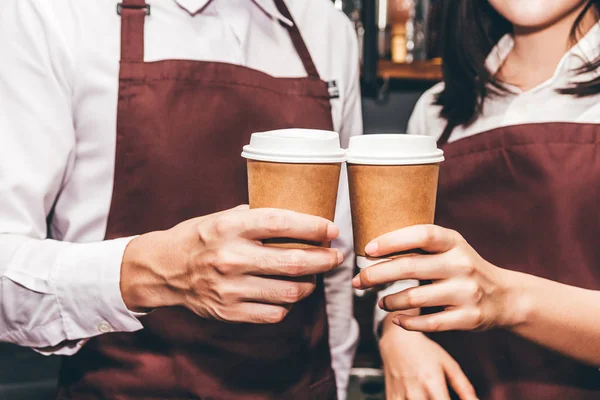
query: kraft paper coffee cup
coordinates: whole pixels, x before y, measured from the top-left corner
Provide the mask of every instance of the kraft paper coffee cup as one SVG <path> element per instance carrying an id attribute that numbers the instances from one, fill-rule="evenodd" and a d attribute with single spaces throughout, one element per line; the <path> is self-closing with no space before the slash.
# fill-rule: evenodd
<path id="1" fill-rule="evenodd" d="M 357 257 L 357 264 L 361 269 L 400 255 L 394 254 L 379 258 L 369 258 L 364 249 L 369 242 L 386 233 L 412 225 L 433 223 L 436 201 L 439 170 L 439 165 L 444 159 L 442 150 L 438 149 L 434 138 L 427 136 L 396 134 L 382 134 L 357 136 L 351 138 L 347 154 L 348 170 L 355 250 Z"/>
<path id="2" fill-rule="evenodd" d="M 341 166 L 345 159 L 345 152 L 340 146 L 339 136 L 336 132 L 305 129 L 285 129 L 253 134 L 249 145 L 244 147 L 242 156 L 247 158 L 249 202 L 250 208 L 279 208 L 322 217 L 334 221 Z M 301 242 L 287 238 L 275 238 L 265 241 L 266 244 L 282 247 L 294 247 L 298 248 L 329 245 L 325 244 Z"/>

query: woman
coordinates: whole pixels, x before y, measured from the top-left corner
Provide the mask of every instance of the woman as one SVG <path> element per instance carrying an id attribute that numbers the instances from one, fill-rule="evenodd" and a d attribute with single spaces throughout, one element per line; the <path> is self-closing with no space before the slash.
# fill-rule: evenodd
<path id="1" fill-rule="evenodd" d="M 435 226 L 414 226 L 384 235 L 366 246 L 367 254 L 378 256 L 419 248 L 426 254 L 403 257 L 367 269 L 354 279 L 354 286 L 364 288 L 413 278 L 427 283 L 383 297 L 378 306 L 392 312 L 384 321 L 381 345 L 388 382 L 388 399 L 449 399 L 447 384 L 463 399 L 600 399 L 600 213 L 598 209 L 600 194 L 600 73 L 600 1 L 580 0 L 488 0 L 454 0 L 445 2 L 444 82 L 428 91 L 419 102 L 409 125 L 409 133 L 436 135 L 445 151 L 446 161 L 442 164 Z"/>

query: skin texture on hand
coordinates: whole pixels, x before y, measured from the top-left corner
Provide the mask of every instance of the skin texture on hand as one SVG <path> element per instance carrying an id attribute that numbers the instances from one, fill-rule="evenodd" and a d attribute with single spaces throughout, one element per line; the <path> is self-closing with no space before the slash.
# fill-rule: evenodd
<path id="1" fill-rule="evenodd" d="M 383 323 L 383 332 L 379 345 L 384 367 L 386 387 L 386 400 L 450 400 L 448 386 L 452 387 L 461 400 L 472 400 L 477 399 L 474 389 L 456 361 L 440 346 L 421 333 L 407 331 L 395 325 L 391 322 L 394 315 L 390 314 Z"/>
<path id="2" fill-rule="evenodd" d="M 130 310 L 136 311 L 168 306 L 184 306 L 201 317 L 228 322 L 277 323 L 284 319 L 293 304 L 309 296 L 315 289 L 316 275 L 329 271 L 342 263 L 343 257 L 339 250 L 323 248 L 303 249 L 286 249 L 263 246 L 262 239 L 282 237 L 315 242 L 329 242 L 340 234 L 333 223 L 325 219 L 284 210 L 266 209 L 249 210 L 246 206 L 227 211 L 186 221 L 166 231 L 152 232 L 134 239 L 125 251 L 121 273 L 121 290 L 125 303 Z"/>
<path id="3" fill-rule="evenodd" d="M 399 315 L 394 320 L 405 329 L 429 332 L 452 330 L 484 330 L 496 326 L 509 326 L 517 323 L 512 317 L 508 305 L 510 291 L 504 282 L 503 271 L 482 259 L 459 234 L 453 231 L 431 225 L 421 225 L 407 228 L 382 236 L 369 244 L 365 250 L 372 256 L 416 249 L 421 249 L 430 254 L 405 256 L 366 269 L 352 282 L 358 287 L 363 288 L 404 279 L 433 280 L 432 284 L 413 288 L 388 296 L 381 300 L 380 307 L 389 311 L 398 311 L 439 306 L 447 307 L 443 312 L 425 316 L 415 316 Z"/>
<path id="4" fill-rule="evenodd" d="M 406 279 L 431 280 L 432 284 L 409 289 L 386 297 L 378 305 L 389 311 L 403 311 L 428 307 L 442 307 L 443 311 L 429 315 L 414 315 L 398 314 L 393 317 L 393 323 L 409 331 L 434 332 L 453 330 L 475 331 L 496 328 L 507 329 L 529 340 L 594 366 L 600 366 L 600 317 L 600 292 L 573 287 L 541 278 L 500 268 L 484 260 L 457 232 L 433 225 L 420 225 L 406 228 L 384 235 L 367 245 L 366 251 L 370 256 L 375 256 L 416 249 L 421 249 L 430 254 L 406 256 L 365 269 L 353 281 L 354 287 L 363 289 Z"/>

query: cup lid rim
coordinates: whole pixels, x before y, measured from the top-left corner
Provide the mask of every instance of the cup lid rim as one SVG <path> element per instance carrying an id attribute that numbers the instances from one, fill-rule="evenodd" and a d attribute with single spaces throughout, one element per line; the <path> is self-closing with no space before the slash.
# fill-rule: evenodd
<path id="1" fill-rule="evenodd" d="M 262 132 L 253 133 L 250 143 L 243 147 L 242 157 L 252 160 L 269 162 L 290 163 L 341 163 L 346 161 L 346 151 L 339 144 L 339 134 L 333 131 L 314 129 L 291 128 Z M 262 146 L 271 139 L 275 141 L 283 141 L 291 143 L 291 148 L 283 148 L 275 150 L 270 145 Z M 297 145 L 293 142 L 308 144 L 307 146 Z M 319 142 L 324 144 L 324 146 L 314 146 Z"/>
<path id="2" fill-rule="evenodd" d="M 352 137 L 346 153 L 346 159 L 348 163 L 353 164 L 376 165 L 407 165 L 430 164 L 440 163 L 445 160 L 443 150 L 438 148 L 433 137 L 425 135 L 391 134 L 370 134 Z M 405 151 L 404 147 L 407 143 L 409 146 Z"/>

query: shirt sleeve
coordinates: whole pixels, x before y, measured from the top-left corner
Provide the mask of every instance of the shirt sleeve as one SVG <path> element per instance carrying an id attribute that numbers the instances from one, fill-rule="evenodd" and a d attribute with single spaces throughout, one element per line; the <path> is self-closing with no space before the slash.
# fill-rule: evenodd
<path id="1" fill-rule="evenodd" d="M 353 250 L 353 239 L 347 173 L 345 168 L 342 168 L 336 211 L 335 222 L 340 231 L 340 236 L 331 245 L 344 253 L 344 263 L 325 277 L 325 287 L 332 359 L 332 366 L 335 372 L 338 390 L 338 396 L 340 400 L 346 399 L 346 395 L 352 366 L 358 342 L 359 332 L 358 324 L 353 316 L 353 289 L 351 282 L 354 272 L 355 258 Z M 342 110 L 342 120 L 339 131 L 342 147 L 346 148 L 350 137 L 356 135 L 362 134 L 363 128 L 361 98 L 359 80 L 359 69 L 358 46 L 355 33 L 350 23 L 346 20 L 349 39 L 345 45 L 351 48 L 348 64 L 349 72 Z"/>
<path id="2" fill-rule="evenodd" d="M 66 44 L 56 25 L 36 0 L 3 0 L 0 4 L 0 138 L 0 341 L 31 347 L 47 354 L 75 354 L 87 338 L 111 331 L 134 331 L 142 327 L 135 315 L 126 308 L 120 292 L 120 268 L 124 251 L 130 239 L 122 239 L 93 243 L 67 243 L 48 238 L 50 217 L 75 159 L 74 154 L 76 143 L 72 111 L 73 63 Z"/>

